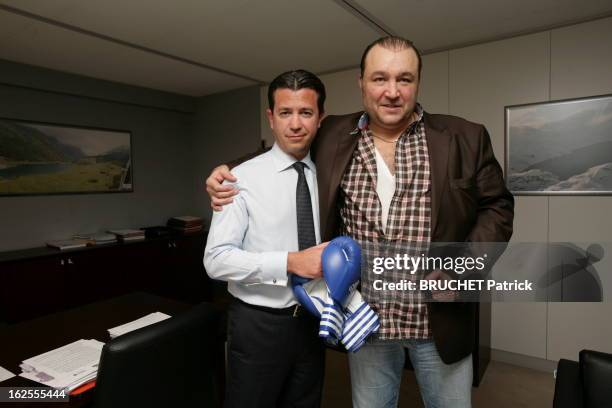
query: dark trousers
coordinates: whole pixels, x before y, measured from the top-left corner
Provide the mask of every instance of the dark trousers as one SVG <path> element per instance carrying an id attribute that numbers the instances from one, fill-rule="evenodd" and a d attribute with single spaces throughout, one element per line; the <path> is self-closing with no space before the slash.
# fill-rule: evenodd
<path id="1" fill-rule="evenodd" d="M 295 317 L 291 314 L 277 314 L 254 308 L 235 299 L 230 308 L 228 330 L 228 383 L 226 389 L 226 408 L 272 408 L 276 407 L 315 408 L 320 406 L 324 369 L 324 344 L 318 337 L 318 320 L 303 310 Z"/>

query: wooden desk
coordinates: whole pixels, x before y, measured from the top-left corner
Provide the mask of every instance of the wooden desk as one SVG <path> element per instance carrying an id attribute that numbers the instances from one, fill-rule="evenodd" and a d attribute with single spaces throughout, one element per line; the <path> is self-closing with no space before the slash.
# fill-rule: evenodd
<path id="1" fill-rule="evenodd" d="M 145 293 L 134 293 L 98 302 L 5 327 L 0 330 L 0 365 L 16 374 L 21 372 L 19 365 L 23 360 L 64 345 L 80 339 L 96 339 L 105 343 L 110 340 L 107 329 L 134 320 L 152 312 L 159 311 L 173 316 L 190 308 L 187 304 Z M 70 402 L 47 403 L 43 402 L 29 403 L 0 403 L 0 406 L 21 408 L 32 407 L 36 408 L 53 407 L 71 408 L 88 406 L 92 401 L 94 391 L 70 398 Z M 20 377 L 16 377 L 0 383 L 0 387 L 32 387 L 41 385 Z"/>

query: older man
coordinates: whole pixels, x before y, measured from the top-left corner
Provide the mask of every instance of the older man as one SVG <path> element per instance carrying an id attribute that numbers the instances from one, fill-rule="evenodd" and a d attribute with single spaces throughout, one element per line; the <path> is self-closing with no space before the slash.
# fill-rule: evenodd
<path id="1" fill-rule="evenodd" d="M 359 83 L 365 112 L 326 118 L 312 147 L 313 158 L 317 164 L 322 238 L 326 240 L 342 233 L 362 241 L 403 241 L 426 246 L 432 242 L 504 242 L 511 239 L 514 201 L 504 184 L 501 167 L 494 157 L 489 135 L 483 126 L 453 116 L 429 114 L 417 103 L 422 64 L 419 52 L 410 41 L 396 37 L 384 37 L 369 45 L 363 53 Z M 353 406 L 359 408 L 396 407 L 406 351 L 409 354 L 426 407 L 471 407 L 472 351 L 474 345 L 475 305 L 465 303 L 425 303 L 419 298 L 409 300 L 404 297 L 385 296 L 362 284 L 363 297 L 380 313 L 381 325 L 378 337 L 349 357 L 351 375 Z M 207 189 L 214 197 L 212 203 L 216 209 L 231 199 L 234 191 L 222 188 L 214 179 L 228 177 L 227 168 L 218 168 L 207 180 Z"/>

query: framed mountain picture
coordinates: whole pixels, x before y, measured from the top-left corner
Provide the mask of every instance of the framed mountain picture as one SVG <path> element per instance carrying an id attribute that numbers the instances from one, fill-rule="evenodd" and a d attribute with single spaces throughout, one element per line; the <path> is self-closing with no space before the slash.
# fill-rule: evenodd
<path id="1" fill-rule="evenodd" d="M 612 95 L 592 97 L 533 104 L 509 106 L 505 108 L 505 123 L 506 179 L 508 188 L 514 193 L 520 195 L 612 195 Z"/>
<path id="2" fill-rule="evenodd" d="M 133 188 L 132 179 L 133 175 L 131 133 L 127 131 L 80 127 L 0 118 L 0 196 L 21 195 L 103 193 L 132 192 Z"/>

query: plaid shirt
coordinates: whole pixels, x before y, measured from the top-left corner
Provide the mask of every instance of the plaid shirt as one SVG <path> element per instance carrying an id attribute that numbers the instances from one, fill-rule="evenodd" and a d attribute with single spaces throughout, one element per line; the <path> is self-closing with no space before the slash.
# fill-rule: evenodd
<path id="1" fill-rule="evenodd" d="M 374 256 L 392 256 L 407 253 L 411 256 L 426 253 L 431 237 L 431 199 L 429 159 L 422 108 L 417 104 L 415 111 L 419 117 L 401 135 L 396 144 L 395 155 L 395 190 L 389 209 L 386 231 L 381 226 L 381 203 L 376 192 L 377 176 L 375 149 L 371 132 L 368 128 L 368 116 L 364 112 L 354 133 L 360 132 L 360 139 L 341 181 L 340 215 L 342 222 L 342 233 L 352 237 L 361 243 L 366 258 L 370 263 Z M 380 275 L 373 275 L 372 265 L 365 265 L 362 273 L 361 292 L 365 299 L 378 313 L 381 323 L 378 339 L 424 339 L 430 337 L 427 309 L 420 292 L 404 291 L 377 291 L 373 289 L 374 280 L 381 279 L 388 282 L 399 282 L 403 279 L 415 280 L 423 275 L 411 275 L 405 270 L 386 271 Z"/>

